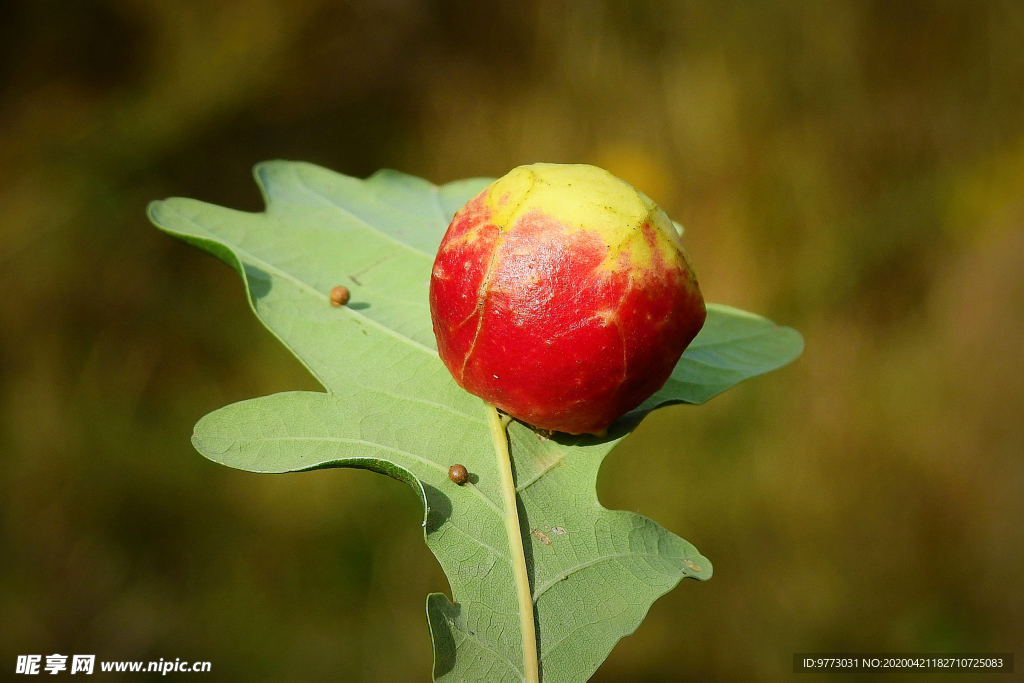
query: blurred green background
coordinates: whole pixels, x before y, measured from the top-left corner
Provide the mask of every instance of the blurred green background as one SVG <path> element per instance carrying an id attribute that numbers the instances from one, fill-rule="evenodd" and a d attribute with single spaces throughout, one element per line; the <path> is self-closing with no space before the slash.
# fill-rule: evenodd
<path id="1" fill-rule="evenodd" d="M 624 640 L 594 678 L 595 682 L 786 681 L 795 651 L 1023 651 L 1024 608 L 1024 3 L 1007 1 L 656 2 L 413 0 L 9 0 L 0 6 L 0 670 L 12 672 L 16 654 L 95 653 L 101 659 L 209 659 L 216 682 L 430 681 L 424 594 L 448 586 L 421 539 L 419 502 L 404 485 L 367 472 L 337 471 L 262 477 L 213 465 L 191 450 L 191 427 L 201 415 L 232 401 L 315 384 L 249 313 L 238 277 L 223 264 L 154 230 L 143 216 L 148 200 L 179 194 L 252 211 L 261 205 L 249 168 L 270 158 L 304 159 L 359 177 L 388 166 L 443 182 L 541 160 L 601 164 L 644 190 L 687 227 L 687 243 L 707 299 L 743 307 L 802 330 L 808 349 L 795 365 L 736 388 L 705 406 L 659 410 L 608 460 L 600 485 L 605 505 L 640 511 L 688 539 L 716 563 L 709 584 L 685 583 L 657 603 L 638 633 Z"/>

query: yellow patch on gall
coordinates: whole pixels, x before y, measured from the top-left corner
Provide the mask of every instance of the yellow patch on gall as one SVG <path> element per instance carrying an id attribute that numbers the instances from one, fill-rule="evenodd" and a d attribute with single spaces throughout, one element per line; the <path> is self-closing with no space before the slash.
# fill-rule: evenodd
<path id="1" fill-rule="evenodd" d="M 655 263 L 674 264 L 681 258 L 688 265 L 678 231 L 663 210 L 645 195 L 605 170 L 590 165 L 567 165 L 539 163 L 514 169 L 489 187 L 485 200 L 491 212 L 491 222 L 504 230 L 513 227 L 516 221 L 532 212 L 556 218 L 558 223 L 565 226 L 568 235 L 580 230 L 591 231 L 607 247 L 608 253 L 601 267 L 610 271 L 620 269 L 627 264 L 635 271 L 651 270 Z M 646 235 L 644 225 L 650 226 Z"/>

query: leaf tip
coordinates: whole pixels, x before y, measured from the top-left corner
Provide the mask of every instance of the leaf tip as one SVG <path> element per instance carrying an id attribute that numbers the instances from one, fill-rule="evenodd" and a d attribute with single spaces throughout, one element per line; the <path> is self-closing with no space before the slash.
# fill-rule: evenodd
<path id="1" fill-rule="evenodd" d="M 784 327 L 783 329 L 790 335 L 795 346 L 794 353 L 794 359 L 802 354 L 805 349 L 805 339 L 799 331 L 790 327 Z"/>
<path id="2" fill-rule="evenodd" d="M 147 204 L 145 212 L 147 217 L 151 223 L 157 227 L 162 229 L 163 225 L 161 224 L 159 215 L 162 208 L 165 206 L 166 200 L 152 200 Z"/>

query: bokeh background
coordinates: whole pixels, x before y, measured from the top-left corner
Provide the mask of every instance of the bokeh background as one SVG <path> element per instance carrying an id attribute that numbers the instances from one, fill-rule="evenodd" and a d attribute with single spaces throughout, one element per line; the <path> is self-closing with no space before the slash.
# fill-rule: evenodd
<path id="1" fill-rule="evenodd" d="M 204 461 L 188 444 L 193 423 L 207 411 L 244 398 L 317 385 L 250 315 L 236 274 L 213 259 L 158 232 L 143 217 L 148 200 L 178 194 L 254 211 L 261 205 L 249 168 L 270 158 L 304 159 L 359 177 L 388 166 L 443 182 L 541 160 L 602 164 L 648 193 L 681 223 L 707 299 L 750 309 L 802 330 L 808 348 L 795 365 L 737 388 L 701 407 L 675 407 L 655 413 L 608 461 L 599 486 L 604 504 L 643 512 L 696 544 L 717 567 L 709 584 L 685 583 L 657 603 L 637 633 L 623 641 L 593 680 L 600 682 L 790 681 L 793 651 L 1023 651 L 1024 608 L 1024 5 L 1015 0 L 770 2 L 378 0 L 5 0 L 0 11 L 0 670 L 12 673 L 17 653 L 95 653 L 101 658 L 211 660 L 216 682 L 429 681 L 430 649 L 423 607 L 425 594 L 448 586 L 421 539 L 419 501 L 404 485 L 367 472 L 333 471 L 265 477 L 229 470 Z"/>

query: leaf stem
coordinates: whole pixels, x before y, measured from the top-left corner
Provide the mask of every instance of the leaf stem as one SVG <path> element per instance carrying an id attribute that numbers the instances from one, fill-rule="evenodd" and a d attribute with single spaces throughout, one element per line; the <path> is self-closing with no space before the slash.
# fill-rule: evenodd
<path id="1" fill-rule="evenodd" d="M 529 583 L 522 534 L 518 515 L 516 491 L 512 470 L 506 428 L 507 422 L 503 421 L 496 408 L 486 403 L 491 433 L 498 461 L 503 501 L 506 512 L 506 528 L 512 560 L 512 566 L 516 587 L 521 625 L 525 683 L 539 683 L 539 673 L 532 593 Z"/>

